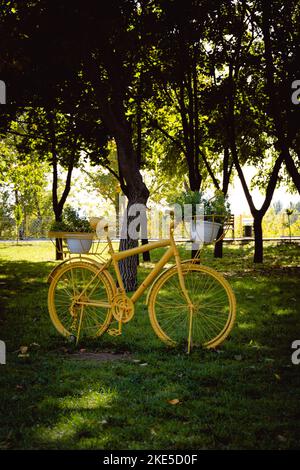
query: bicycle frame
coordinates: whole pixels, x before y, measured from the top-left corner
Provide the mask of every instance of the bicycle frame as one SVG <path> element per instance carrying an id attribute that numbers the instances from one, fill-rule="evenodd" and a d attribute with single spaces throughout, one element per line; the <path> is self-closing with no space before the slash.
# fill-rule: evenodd
<path id="1" fill-rule="evenodd" d="M 193 306 L 185 286 L 184 279 L 181 267 L 181 260 L 171 229 L 170 238 L 168 239 L 151 243 L 119 252 L 115 252 L 110 238 L 107 235 L 107 239 L 109 246 L 109 252 L 111 256 L 111 261 L 113 265 L 121 292 L 125 294 L 125 289 L 121 275 L 118 262 L 123 259 L 155 249 L 169 246 L 169 248 L 159 261 L 157 263 L 132 296 L 131 300 L 134 304 L 142 295 L 161 270 L 169 260 L 174 256 L 178 273 L 181 288 L 190 308 L 194 307 Z"/>
<path id="2" fill-rule="evenodd" d="M 83 305 L 89 305 L 90 302 L 84 300 L 80 301 L 80 299 L 85 293 L 89 286 L 98 275 L 101 272 L 109 267 L 112 262 L 119 286 L 120 292 L 122 294 L 126 297 L 126 292 L 120 271 L 118 262 L 125 258 L 155 249 L 169 246 L 169 248 L 134 293 L 130 299 L 133 304 L 139 299 L 147 288 L 156 277 L 161 270 L 169 260 L 170 258 L 174 257 L 175 259 L 180 285 L 190 311 L 188 350 L 190 352 L 191 344 L 192 322 L 194 308 L 186 288 L 183 275 L 180 256 L 173 235 L 173 231 L 171 227 L 170 234 L 170 238 L 156 242 L 151 243 L 119 252 L 115 252 L 110 238 L 107 234 L 107 240 L 109 247 L 109 252 L 111 256 L 110 260 L 100 268 L 92 279 L 85 287 L 78 297 L 77 303 L 82 306 L 81 309 L 80 321 L 78 333 L 78 339 L 81 327 L 83 312 Z M 91 302 L 94 306 L 102 306 L 107 307 L 108 305 L 101 302 Z M 121 333 L 121 326 L 122 322 L 119 322 L 119 333 Z"/>
<path id="3" fill-rule="evenodd" d="M 170 228 L 170 237 L 169 239 L 156 242 L 127 250 L 121 252 L 115 253 L 110 239 L 107 235 L 107 239 L 109 246 L 109 251 L 111 256 L 111 260 L 115 271 L 121 292 L 125 297 L 126 294 L 118 263 L 122 259 L 158 248 L 166 247 L 170 247 L 157 263 L 132 296 L 131 300 L 134 304 L 142 295 L 147 288 L 156 277 L 161 270 L 169 260 L 170 258 L 174 257 L 176 264 L 180 286 L 187 303 L 190 312 L 189 323 L 188 348 L 188 353 L 190 353 L 191 347 L 192 323 L 194 308 L 186 288 L 185 285 L 184 278 L 181 266 L 181 259 L 173 236 L 174 224 Z M 119 322 L 119 330 L 121 333 L 121 325 Z"/>

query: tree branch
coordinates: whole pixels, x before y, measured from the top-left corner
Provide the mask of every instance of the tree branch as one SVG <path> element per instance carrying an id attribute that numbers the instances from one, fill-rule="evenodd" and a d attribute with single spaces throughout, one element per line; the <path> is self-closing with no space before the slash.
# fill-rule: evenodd
<path id="1" fill-rule="evenodd" d="M 199 147 L 199 152 L 204 162 L 208 172 L 212 180 L 214 185 L 218 191 L 220 189 L 220 185 L 218 180 L 217 180 L 207 159 L 204 151 Z"/>
<path id="2" fill-rule="evenodd" d="M 173 136 L 169 134 L 166 130 L 161 127 L 156 119 L 152 119 L 150 122 L 151 125 L 158 130 L 166 137 L 170 140 L 185 154 L 186 154 L 186 152 L 180 141 Z"/>

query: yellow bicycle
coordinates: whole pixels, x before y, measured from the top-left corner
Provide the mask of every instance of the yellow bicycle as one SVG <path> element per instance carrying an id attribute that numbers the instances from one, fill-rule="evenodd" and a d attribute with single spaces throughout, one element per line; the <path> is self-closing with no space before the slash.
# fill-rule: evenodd
<path id="1" fill-rule="evenodd" d="M 108 249 L 110 256 L 108 261 L 102 262 L 92 260 L 87 257 L 79 257 L 64 262 L 53 270 L 49 277 L 50 284 L 48 298 L 48 306 L 51 319 L 58 332 L 67 337 L 74 336 L 77 343 L 82 336 L 97 337 L 101 335 L 107 330 L 112 335 L 122 334 L 122 324 L 128 322 L 133 318 L 135 304 L 145 291 L 151 285 L 146 299 L 151 324 L 158 337 L 167 344 L 173 346 L 186 342 L 189 353 L 194 345 L 209 348 L 214 348 L 224 341 L 232 329 L 236 314 L 236 303 L 235 296 L 227 280 L 214 269 L 204 266 L 195 260 L 182 261 L 174 237 L 174 225 L 171 224 L 169 239 L 154 242 L 116 253 L 106 227 Z M 118 262 L 125 258 L 161 247 L 169 247 L 135 292 L 129 297 L 126 293 L 120 272 Z M 172 257 L 176 258 L 174 266 L 161 271 Z M 111 265 L 113 267 L 118 285 L 108 270 Z M 113 320 L 118 321 L 118 328 L 109 328 Z M 57 236 L 54 232 L 48 235 Z"/>

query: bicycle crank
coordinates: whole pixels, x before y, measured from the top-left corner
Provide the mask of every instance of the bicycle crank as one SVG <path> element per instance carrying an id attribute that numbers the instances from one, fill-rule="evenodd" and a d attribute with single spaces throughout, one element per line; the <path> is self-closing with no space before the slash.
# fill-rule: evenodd
<path id="1" fill-rule="evenodd" d="M 125 323 L 129 322 L 133 317 L 134 315 L 134 305 L 130 298 L 125 295 L 126 294 L 121 293 L 117 294 L 113 297 L 112 305 L 112 312 L 115 319 L 120 322 Z"/>

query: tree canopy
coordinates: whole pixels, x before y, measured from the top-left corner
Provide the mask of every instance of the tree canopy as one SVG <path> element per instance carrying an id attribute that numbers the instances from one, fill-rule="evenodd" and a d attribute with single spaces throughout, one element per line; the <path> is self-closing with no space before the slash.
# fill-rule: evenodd
<path id="1" fill-rule="evenodd" d="M 69 192 L 73 167 L 77 165 L 82 152 L 95 162 L 102 164 L 119 183 L 128 200 L 129 207 L 136 202 L 146 205 L 149 195 L 141 170 L 160 171 L 162 180 L 179 179 L 193 191 L 210 185 L 226 194 L 235 173 L 240 177 L 252 215 L 255 219 L 256 261 L 262 261 L 262 220 L 270 205 L 276 185 L 282 181 L 300 191 L 299 107 L 292 98 L 293 84 L 299 78 L 300 36 L 299 5 L 298 0 L 289 0 L 283 3 L 278 0 L 242 0 L 223 2 L 219 0 L 140 0 L 112 0 L 106 3 L 92 0 L 87 5 L 79 0 L 72 2 L 53 0 L 13 0 L 0 2 L 2 13 L 0 24 L 3 51 L 0 61 L 0 73 L 7 86 L 8 107 L 2 112 L 1 129 L 3 137 L 9 132 L 19 136 L 20 159 L 32 154 L 51 164 L 53 172 L 53 207 L 58 219 Z M 262 208 L 255 207 L 243 173 L 243 165 L 254 165 L 258 170 L 255 182 L 266 189 Z M 58 162 L 67 170 L 65 190 L 59 198 L 55 184 Z M 116 144 L 117 165 L 113 167 L 106 144 L 113 138 Z M 121 249 L 137 244 L 127 235 L 121 243 Z M 131 286 L 135 286 L 136 270 L 133 263 L 129 268 L 133 273 Z"/>

